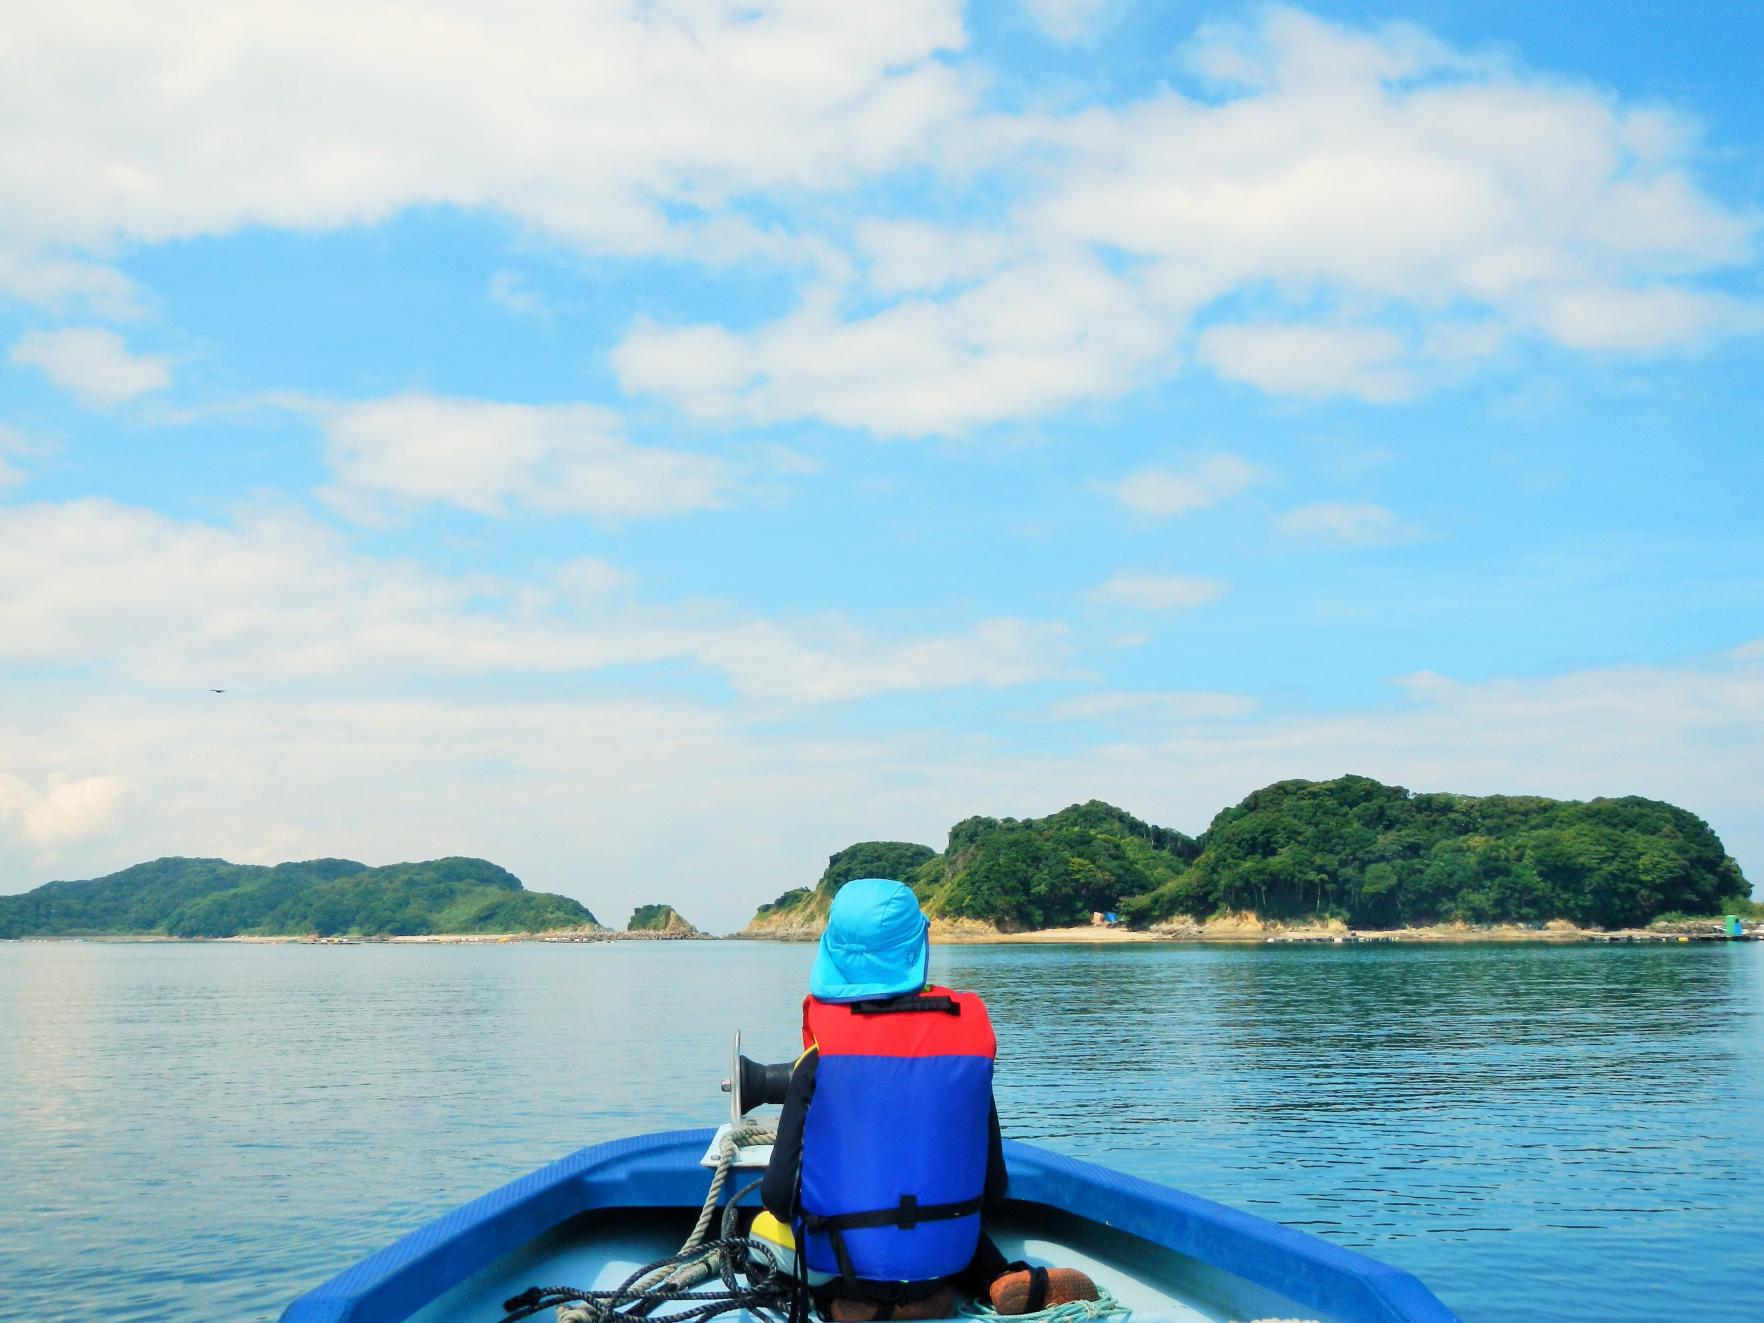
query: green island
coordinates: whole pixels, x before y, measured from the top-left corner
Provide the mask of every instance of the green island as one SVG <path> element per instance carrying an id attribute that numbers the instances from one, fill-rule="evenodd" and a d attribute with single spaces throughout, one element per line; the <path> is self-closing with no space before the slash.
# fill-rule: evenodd
<path id="1" fill-rule="evenodd" d="M 567 896 L 525 890 L 518 877 L 482 859 L 453 857 L 373 868 L 351 860 L 323 859 L 270 866 L 236 865 L 219 859 L 163 858 L 92 880 L 51 882 L 21 894 L 0 896 L 0 938 L 39 936 L 153 936 L 191 938 L 250 936 L 380 936 L 532 932 L 600 927 L 590 910 Z"/>
<path id="2" fill-rule="evenodd" d="M 1284 923 L 1339 923 L 1373 931 L 1436 924 L 1502 925 L 1562 921 L 1585 928 L 1635 928 L 1663 918 L 1758 912 L 1740 869 L 1707 823 L 1680 807 L 1636 796 L 1571 802 L 1538 797 L 1418 793 L 1350 774 L 1328 781 L 1287 780 L 1265 787 L 1219 813 L 1199 838 L 1149 824 L 1114 806 L 1095 800 L 1037 819 L 973 817 L 952 826 L 944 852 L 898 842 L 865 842 L 836 854 L 815 887 L 792 890 L 760 909 L 746 931 L 753 935 L 794 935 L 818 927 L 842 882 L 863 875 L 892 877 L 912 885 L 930 917 L 958 928 L 964 920 L 1012 933 L 1084 925 L 1100 912 L 1138 929 L 1167 928 L 1245 912 Z"/>
<path id="3" fill-rule="evenodd" d="M 1089 928 L 1101 915 L 1126 928 L 1170 935 L 1254 915 L 1256 923 L 1344 925 L 1375 932 L 1440 925 L 1568 925 L 1588 929 L 1635 929 L 1656 921 L 1727 914 L 1764 917 L 1736 863 L 1707 824 L 1681 807 L 1638 797 L 1568 801 L 1534 797 L 1419 793 L 1353 774 L 1327 781 L 1282 780 L 1221 811 L 1198 837 L 1155 825 L 1095 799 L 1040 818 L 969 817 L 950 828 L 944 851 L 901 841 L 862 841 L 832 855 L 818 880 L 761 905 L 742 935 L 794 938 L 818 933 L 838 888 L 854 878 L 881 876 L 908 882 L 945 938 Z M 164 858 L 91 880 L 51 882 L 19 895 L 0 895 L 0 938 L 67 936 L 210 938 L 469 936 L 475 934 L 568 934 L 567 940 L 700 935 L 670 904 L 638 905 L 623 935 L 604 930 L 587 907 L 563 895 L 527 891 L 516 876 L 485 860 L 455 857 L 374 868 L 339 858 L 258 867 L 211 859 Z"/>
<path id="4" fill-rule="evenodd" d="M 638 906 L 634 910 L 626 931 L 630 933 L 684 934 L 697 933 L 697 929 L 670 905 L 657 903 Z"/>

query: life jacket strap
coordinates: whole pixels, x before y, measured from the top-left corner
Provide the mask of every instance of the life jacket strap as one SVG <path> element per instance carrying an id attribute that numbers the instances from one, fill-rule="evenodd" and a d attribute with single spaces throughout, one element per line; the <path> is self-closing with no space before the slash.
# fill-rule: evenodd
<path id="1" fill-rule="evenodd" d="M 1049 1273 L 1045 1266 L 1036 1265 L 1029 1268 L 1030 1277 L 1028 1297 L 1023 1312 L 1030 1314 L 1041 1312 L 1046 1306 L 1049 1290 Z"/>
<path id="2" fill-rule="evenodd" d="M 802 1212 L 803 1225 L 809 1233 L 834 1233 L 848 1230 L 887 1227 L 909 1230 L 922 1222 L 953 1220 L 977 1214 L 983 1206 L 983 1198 L 979 1196 L 957 1202 L 928 1205 L 920 1205 L 915 1195 L 902 1195 L 897 1206 L 884 1209 L 829 1215 Z"/>
<path id="3" fill-rule="evenodd" d="M 847 1230 L 887 1227 L 910 1231 L 921 1222 L 951 1220 L 978 1214 L 983 1206 L 982 1196 L 953 1203 L 920 1206 L 915 1195 L 902 1195 L 897 1206 L 892 1208 L 834 1215 L 820 1215 L 804 1211 L 800 1213 L 805 1234 L 825 1233 L 829 1238 L 839 1270 L 838 1277 L 843 1283 L 858 1282 L 843 1234 Z"/>
<path id="4" fill-rule="evenodd" d="M 876 1000 L 851 1003 L 851 1012 L 857 1015 L 879 1015 L 909 1013 L 945 1013 L 958 1016 L 962 1013 L 960 1003 L 950 997 L 938 995 L 909 994 L 887 1000 Z"/>

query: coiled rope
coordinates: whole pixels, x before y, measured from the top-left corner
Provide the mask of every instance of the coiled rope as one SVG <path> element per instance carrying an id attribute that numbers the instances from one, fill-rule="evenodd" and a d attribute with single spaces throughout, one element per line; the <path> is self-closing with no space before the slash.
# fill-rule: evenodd
<path id="1" fill-rule="evenodd" d="M 741 1309 L 769 1319 L 773 1312 L 788 1312 L 798 1289 L 769 1251 L 733 1234 L 737 1202 L 760 1182 L 756 1181 L 734 1194 L 724 1211 L 718 1239 L 707 1239 L 740 1148 L 776 1142 L 776 1124 L 747 1118 L 723 1132 L 716 1166 L 697 1221 L 679 1252 L 640 1268 L 612 1290 L 589 1290 L 568 1286 L 536 1286 L 504 1302 L 505 1323 L 514 1323 L 556 1306 L 558 1323 L 612 1323 L 614 1317 L 651 1323 L 691 1323 Z M 651 1314 L 658 1306 L 674 1303 L 692 1303 L 689 1309 L 663 1315 Z M 697 1291 L 692 1288 L 720 1276 L 722 1290 Z M 749 1261 L 756 1251 L 768 1261 L 757 1268 Z M 746 1282 L 737 1274 L 744 1269 Z"/>
<path id="2" fill-rule="evenodd" d="M 1064 1302 L 1032 1313 L 1002 1315 L 985 1302 L 965 1301 L 958 1308 L 958 1316 L 965 1318 L 991 1321 L 1009 1318 L 1010 1323 L 1088 1323 L 1092 1320 L 1115 1318 L 1124 1323 L 1131 1318 L 1131 1309 L 1121 1303 L 1106 1287 L 1097 1286 L 1098 1297 L 1094 1300 Z"/>
<path id="3" fill-rule="evenodd" d="M 722 1192 L 739 1150 L 744 1147 L 771 1144 L 777 1140 L 776 1122 L 745 1118 L 722 1133 L 718 1162 L 696 1225 L 682 1247 L 682 1253 L 692 1250 L 704 1240 L 715 1214 Z"/>
<path id="4" fill-rule="evenodd" d="M 505 1323 L 516 1323 L 555 1306 L 557 1323 L 693 1323 L 742 1309 L 772 1323 L 798 1323 L 806 1318 L 806 1299 L 800 1278 L 787 1273 L 768 1248 L 734 1234 L 739 1200 L 759 1184 L 757 1180 L 737 1191 L 723 1208 L 718 1238 L 707 1240 L 739 1149 L 776 1142 L 776 1124 L 747 1119 L 723 1133 L 718 1161 L 696 1223 L 678 1252 L 634 1271 L 620 1286 L 609 1290 L 589 1290 L 568 1286 L 534 1287 L 504 1302 Z M 991 1323 L 1008 1317 L 1011 1323 L 1091 1323 L 1108 1318 L 1127 1323 L 1132 1311 L 1100 1285 L 1097 1300 L 1068 1302 L 1028 1314 L 1002 1316 L 987 1303 L 963 1302 L 957 1316 Z M 659 1315 L 650 1312 L 665 1304 L 690 1304 L 691 1308 Z M 693 1290 L 713 1278 L 720 1278 L 721 1290 Z"/>

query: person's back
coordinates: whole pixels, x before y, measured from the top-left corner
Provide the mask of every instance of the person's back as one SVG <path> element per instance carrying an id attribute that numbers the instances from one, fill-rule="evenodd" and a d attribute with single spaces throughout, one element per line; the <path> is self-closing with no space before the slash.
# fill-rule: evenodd
<path id="1" fill-rule="evenodd" d="M 810 1281 L 838 1318 L 932 1318 L 952 1313 L 953 1299 L 943 1282 L 953 1277 L 970 1294 L 997 1302 L 1000 1276 L 1014 1269 L 1034 1285 L 1023 1301 L 1048 1299 L 1048 1274 L 1007 1262 L 980 1230 L 981 1209 L 1004 1196 L 1006 1177 L 992 1086 L 995 1040 L 986 1007 L 978 995 L 928 985 L 928 925 L 910 889 L 893 880 L 861 879 L 847 883 L 835 897 L 811 974 L 803 1018 L 804 1053 L 794 1067 L 761 1197 L 768 1212 L 795 1231 Z M 1095 1290 L 1082 1274 L 1060 1269 L 1070 1280 L 1068 1298 L 1091 1298 Z"/>
<path id="2" fill-rule="evenodd" d="M 848 1278 L 896 1282 L 936 1280 L 962 1271 L 974 1255 L 986 1182 L 995 1041 L 987 1012 L 978 995 L 933 987 L 919 993 L 847 1004 L 806 999 L 804 1033 L 818 1051 L 812 1103 L 804 1124 L 798 1208 L 806 1232 L 805 1255 L 809 1268 Z"/>

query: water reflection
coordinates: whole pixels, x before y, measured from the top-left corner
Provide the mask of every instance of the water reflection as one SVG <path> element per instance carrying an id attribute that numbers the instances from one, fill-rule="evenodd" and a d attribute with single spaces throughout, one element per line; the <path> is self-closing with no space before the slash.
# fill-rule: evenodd
<path id="1" fill-rule="evenodd" d="M 1410 1266 L 1473 1318 L 1586 1317 L 1585 1276 L 1601 1281 L 1599 1317 L 1652 1320 L 1689 1298 L 1712 1318 L 1753 1317 L 1747 1275 L 1762 1266 L 1721 1231 L 1764 1209 L 1757 1180 L 1734 1155 L 1744 1116 L 1764 1118 L 1758 1039 L 1761 952 L 1756 949 L 1532 947 L 1304 948 L 963 951 L 950 956 L 954 971 L 992 997 L 1002 1019 L 1034 1036 L 1009 1046 L 1001 1089 L 1009 1128 L 1326 1234 Z"/>

